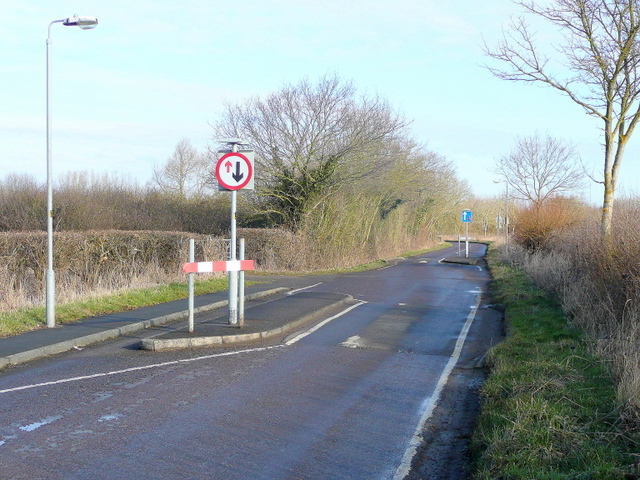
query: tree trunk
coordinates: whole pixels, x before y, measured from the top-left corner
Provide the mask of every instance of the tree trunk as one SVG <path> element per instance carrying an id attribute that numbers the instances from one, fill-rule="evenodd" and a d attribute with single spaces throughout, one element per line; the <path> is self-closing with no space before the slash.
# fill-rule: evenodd
<path id="1" fill-rule="evenodd" d="M 628 129 L 626 135 L 622 135 L 618 134 L 618 138 L 614 154 L 612 145 L 615 144 L 611 139 L 605 147 L 605 158 L 606 156 L 604 175 L 604 195 L 602 208 L 601 227 L 601 232 L 607 244 L 611 241 L 612 229 L 612 221 L 615 192 L 619 170 L 631 129 Z M 612 139 L 615 134 L 610 134 L 608 138 Z"/>
<path id="2" fill-rule="evenodd" d="M 605 240 L 611 240 L 612 221 L 615 187 L 612 180 L 612 175 L 609 173 L 605 173 L 604 188 L 604 196 L 602 208 L 601 225 L 601 232 Z"/>

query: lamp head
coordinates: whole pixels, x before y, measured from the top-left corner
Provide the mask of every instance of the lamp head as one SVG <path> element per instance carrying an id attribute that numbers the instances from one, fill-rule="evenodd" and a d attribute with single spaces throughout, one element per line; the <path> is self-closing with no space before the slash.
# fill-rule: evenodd
<path id="1" fill-rule="evenodd" d="M 92 29 L 96 27 L 98 23 L 98 19 L 96 17 L 86 16 L 81 16 L 75 15 L 72 17 L 68 18 L 63 21 L 63 25 L 68 26 L 77 26 L 83 29 Z"/>

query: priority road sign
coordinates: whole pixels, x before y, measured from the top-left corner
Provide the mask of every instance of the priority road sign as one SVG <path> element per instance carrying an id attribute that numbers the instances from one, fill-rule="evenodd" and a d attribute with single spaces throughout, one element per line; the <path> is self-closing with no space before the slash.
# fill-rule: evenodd
<path id="1" fill-rule="evenodd" d="M 216 177 L 221 187 L 228 190 L 253 189 L 253 165 L 254 151 L 246 151 L 244 152 L 229 152 L 223 155 L 218 161 L 215 169 Z"/>
<path id="2" fill-rule="evenodd" d="M 472 211 L 468 210 L 464 210 L 463 212 L 462 210 L 462 222 L 465 223 L 471 223 L 472 221 Z"/>

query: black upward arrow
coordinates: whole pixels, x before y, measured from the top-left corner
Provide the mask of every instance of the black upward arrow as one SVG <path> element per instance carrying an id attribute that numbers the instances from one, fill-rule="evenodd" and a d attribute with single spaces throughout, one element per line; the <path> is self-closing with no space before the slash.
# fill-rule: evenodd
<path id="1" fill-rule="evenodd" d="M 239 183 L 242 178 L 244 177 L 244 173 L 241 173 L 241 166 L 239 161 L 237 162 L 236 163 L 236 172 L 234 173 L 232 173 L 232 177 L 235 181 Z"/>

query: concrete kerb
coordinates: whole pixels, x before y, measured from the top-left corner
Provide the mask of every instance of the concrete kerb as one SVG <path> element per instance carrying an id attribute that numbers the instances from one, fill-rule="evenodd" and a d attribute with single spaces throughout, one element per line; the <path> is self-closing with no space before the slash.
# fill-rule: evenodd
<path id="1" fill-rule="evenodd" d="M 160 351 L 186 349 L 201 347 L 242 343 L 247 343 L 269 339 L 276 336 L 285 334 L 321 317 L 334 309 L 338 306 L 352 301 L 354 298 L 346 294 L 345 297 L 299 318 L 281 327 L 265 331 L 245 334 L 197 337 L 174 339 L 157 339 L 151 338 L 142 340 L 140 349 L 157 352 Z"/>
<path id="2" fill-rule="evenodd" d="M 478 258 L 474 257 L 446 257 L 441 260 L 442 262 L 454 264 L 466 265 L 470 265 L 475 266 L 478 262 Z"/>
<path id="3" fill-rule="evenodd" d="M 152 327 L 162 325 L 188 317 L 188 309 L 167 315 L 134 323 L 61 342 L 6 356 L 0 358 L 0 369 L 13 365 L 16 365 L 48 356 L 66 352 L 79 347 L 84 347 L 130 334 Z M 245 296 L 245 300 L 252 300 L 291 290 L 285 286 L 254 293 Z M 198 313 L 221 308 L 228 305 L 228 301 L 224 300 L 199 307 L 194 309 L 194 313 Z"/>

